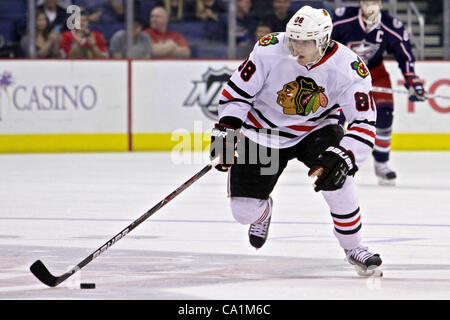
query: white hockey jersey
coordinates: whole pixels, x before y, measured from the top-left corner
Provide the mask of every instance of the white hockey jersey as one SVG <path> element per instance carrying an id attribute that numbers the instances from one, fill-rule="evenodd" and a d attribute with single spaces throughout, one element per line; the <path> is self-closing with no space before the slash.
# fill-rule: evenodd
<path id="1" fill-rule="evenodd" d="M 338 123 L 341 109 L 348 122 L 346 133 L 340 145 L 354 154 L 358 167 L 369 155 L 374 145 L 376 110 L 372 95 L 371 77 L 367 68 L 357 55 L 345 46 L 337 42 L 333 42 L 322 59 L 314 65 L 306 68 L 290 56 L 285 33 L 272 33 L 260 39 L 249 56 L 233 74 L 224 89 L 219 104 L 219 118 L 230 116 L 243 120 L 242 132 L 246 137 L 260 144 L 274 148 L 286 148 L 295 145 L 310 133 L 327 125 Z"/>

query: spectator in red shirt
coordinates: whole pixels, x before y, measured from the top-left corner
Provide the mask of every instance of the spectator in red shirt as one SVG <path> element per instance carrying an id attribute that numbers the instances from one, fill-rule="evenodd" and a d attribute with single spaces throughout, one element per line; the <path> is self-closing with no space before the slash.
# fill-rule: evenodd
<path id="1" fill-rule="evenodd" d="M 87 13 L 82 9 L 80 16 L 80 29 L 69 30 L 63 34 L 60 46 L 62 56 L 66 58 L 76 59 L 85 58 L 83 59 L 100 58 L 108 58 L 107 44 L 102 34 L 96 31 L 88 30 L 89 22 Z"/>
<path id="2" fill-rule="evenodd" d="M 168 20 L 168 16 L 166 10 L 162 7 L 157 6 L 151 11 L 150 18 L 150 28 L 144 31 L 149 34 L 152 40 L 152 56 L 156 58 L 189 58 L 191 53 L 188 45 L 184 37 L 181 33 L 167 30 Z"/>

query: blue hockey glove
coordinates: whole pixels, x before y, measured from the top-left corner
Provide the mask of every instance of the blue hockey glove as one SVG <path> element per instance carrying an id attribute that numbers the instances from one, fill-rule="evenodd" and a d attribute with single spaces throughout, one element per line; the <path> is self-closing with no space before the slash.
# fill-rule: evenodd
<path id="1" fill-rule="evenodd" d="M 409 100 L 413 102 L 424 101 L 427 99 L 425 90 L 423 86 L 423 81 L 416 76 L 410 76 L 406 78 L 405 86 L 409 91 Z"/>

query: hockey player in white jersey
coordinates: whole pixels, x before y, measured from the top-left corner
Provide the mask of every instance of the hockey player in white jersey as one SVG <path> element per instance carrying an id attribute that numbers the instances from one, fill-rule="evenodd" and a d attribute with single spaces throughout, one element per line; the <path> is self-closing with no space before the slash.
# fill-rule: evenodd
<path id="1" fill-rule="evenodd" d="M 362 245 L 361 216 L 356 186 L 353 178 L 358 169 L 370 155 L 374 145 L 376 112 L 371 90 L 371 77 L 365 65 L 354 52 L 343 45 L 331 40 L 332 22 L 327 10 L 304 6 L 294 14 L 286 27 L 286 32 L 272 33 L 260 39 L 249 56 L 232 75 L 223 92 L 219 105 L 219 121 L 211 132 L 211 159 L 219 158 L 218 170 L 228 171 L 228 189 L 232 213 L 236 221 L 242 224 L 249 224 L 249 238 L 251 245 L 258 249 L 263 246 L 267 238 L 271 218 L 273 201 L 270 195 L 288 162 L 293 159 L 301 161 L 310 169 L 308 175 L 315 178 L 314 191 L 321 192 L 330 209 L 336 238 L 346 254 L 346 259 L 357 268 L 358 274 L 368 276 L 375 274 L 381 275 L 380 267 L 382 262 L 379 255 L 370 252 Z M 349 123 L 345 132 L 338 122 L 341 109 Z M 270 163 L 263 159 L 262 154 L 270 156 Z M 308 201 L 300 196 L 298 201 Z"/>

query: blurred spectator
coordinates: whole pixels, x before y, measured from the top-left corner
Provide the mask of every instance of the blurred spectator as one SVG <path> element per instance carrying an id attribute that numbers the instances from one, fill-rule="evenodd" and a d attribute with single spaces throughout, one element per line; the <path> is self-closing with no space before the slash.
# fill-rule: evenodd
<path id="1" fill-rule="evenodd" d="M 44 11 L 46 15 L 49 22 L 49 29 L 50 31 L 56 28 L 56 31 L 63 30 L 67 30 L 66 22 L 69 16 L 64 8 L 58 5 L 58 0 L 44 0 L 42 5 L 38 6 L 37 9 Z"/>
<path id="2" fill-rule="evenodd" d="M 241 46 L 237 48 L 236 57 L 237 58 L 244 58 L 248 56 L 254 48 L 255 45 L 257 41 L 263 37 L 271 33 L 272 31 L 271 27 L 268 23 L 263 20 L 260 20 L 257 25 L 255 32 L 251 40 L 251 41 L 248 42 L 246 46 Z"/>
<path id="3" fill-rule="evenodd" d="M 152 56 L 158 58 L 190 58 L 190 49 L 183 35 L 177 32 L 167 30 L 168 22 L 168 16 L 165 8 L 158 6 L 153 9 L 150 14 L 150 28 L 145 30 L 150 36 L 152 40 Z"/>
<path id="4" fill-rule="evenodd" d="M 63 33 L 60 47 L 62 56 L 68 58 L 83 58 L 87 59 L 96 58 L 106 58 L 108 57 L 106 41 L 101 33 L 94 31 L 88 29 L 89 23 L 87 12 L 82 9 L 80 20 L 80 28 Z"/>
<path id="5" fill-rule="evenodd" d="M 253 40 L 257 41 L 266 35 L 267 35 L 273 32 L 272 31 L 270 24 L 269 24 L 265 21 L 259 21 L 255 32 L 255 39 Z"/>
<path id="6" fill-rule="evenodd" d="M 237 31 L 236 29 L 237 36 L 237 40 L 238 44 L 242 42 L 246 42 L 251 39 L 255 29 L 256 29 L 256 19 L 251 13 L 252 4 L 252 0 L 236 0 L 236 13 Z"/>
<path id="7" fill-rule="evenodd" d="M 75 4 L 83 8 L 87 11 L 89 17 L 89 21 L 93 23 L 112 23 L 123 22 L 124 18 L 124 0 L 73 0 L 74 4 Z"/>
<path id="8" fill-rule="evenodd" d="M 59 6 L 65 9 L 69 6 L 72 5 L 72 0 L 58 0 L 57 2 Z M 37 2 L 37 6 L 39 6 L 43 4 L 44 2 L 44 0 L 38 0 Z"/>
<path id="9" fill-rule="evenodd" d="M 152 41 L 150 37 L 147 33 L 143 32 L 142 24 L 140 20 L 135 19 L 134 24 L 133 44 L 131 48 L 131 54 L 130 58 L 150 58 L 152 49 L 151 47 Z M 115 33 L 111 39 L 110 44 L 110 50 L 112 58 L 120 59 L 126 57 L 126 30 L 120 30 Z"/>
<path id="10" fill-rule="evenodd" d="M 289 9 L 291 5 L 291 0 L 273 0 L 272 3 L 273 9 L 271 13 L 267 16 L 265 20 L 270 24 L 271 28 L 274 32 L 281 32 L 285 31 L 286 25 L 291 17 L 293 13 Z"/>
<path id="11" fill-rule="evenodd" d="M 169 22 L 177 22 L 193 20 L 195 17 L 195 7 L 192 0 L 182 1 L 184 0 L 160 0 L 156 5 L 164 7 L 168 15 Z"/>
<path id="12" fill-rule="evenodd" d="M 274 0 L 255 0 L 252 5 L 252 11 L 258 19 L 259 20 L 263 19 L 272 12 L 273 8 L 272 5 L 272 1 Z"/>
<path id="13" fill-rule="evenodd" d="M 217 0 L 196 0 L 196 18 L 204 22 L 207 21 L 218 21 L 220 13 L 221 14 L 223 14 L 227 12 L 224 7 L 222 3 Z"/>
<path id="14" fill-rule="evenodd" d="M 61 34 L 55 30 L 50 31 L 49 26 L 49 22 L 45 12 L 41 10 L 37 10 L 36 19 L 36 37 L 35 41 L 36 49 L 36 54 L 37 58 L 55 58 L 60 56 L 59 49 L 61 38 Z M 25 35 L 21 40 L 21 49 L 28 58 L 29 46 L 29 36 Z"/>
<path id="15" fill-rule="evenodd" d="M 319 3 L 319 8 L 323 8 L 329 12 L 329 13 L 333 13 L 335 9 L 335 2 L 332 0 L 324 0 L 320 2 Z M 311 5 L 313 8 L 315 7 Z"/>
<path id="16" fill-rule="evenodd" d="M 252 42 L 254 32 L 256 28 L 256 17 L 251 13 L 252 1 L 250 0 L 236 0 L 236 42 L 238 46 L 247 46 L 249 42 Z M 227 41 L 228 37 L 228 19 L 227 15 L 223 15 L 219 17 L 219 28 L 220 34 L 219 36 L 221 41 Z"/>

